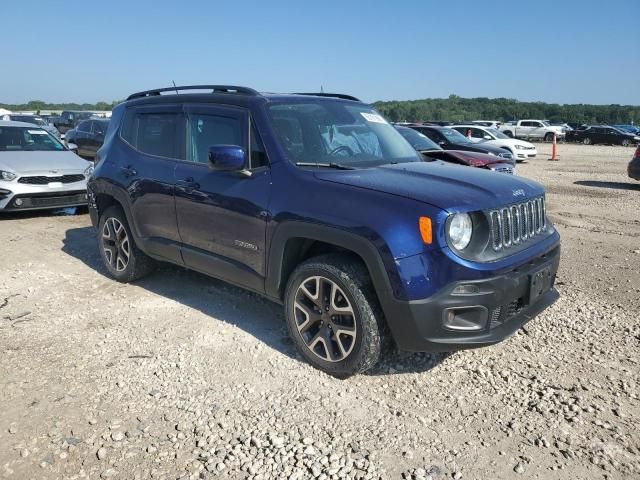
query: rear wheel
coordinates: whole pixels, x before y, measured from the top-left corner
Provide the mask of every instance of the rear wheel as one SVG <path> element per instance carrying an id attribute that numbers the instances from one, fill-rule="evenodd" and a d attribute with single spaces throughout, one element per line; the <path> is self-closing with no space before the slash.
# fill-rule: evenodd
<path id="1" fill-rule="evenodd" d="M 590 137 L 585 137 L 583 140 L 583 144 L 586 145 L 591 145 L 592 143 L 592 139 L 591 141 Z"/>
<path id="2" fill-rule="evenodd" d="M 548 142 L 552 142 L 554 137 L 554 134 L 552 133 L 549 133 L 545 134 L 544 140 Z"/>
<path id="3" fill-rule="evenodd" d="M 631 146 L 631 143 L 629 139 L 623 139 L 621 143 L 623 145 L 621 146 L 628 147 L 630 144 Z"/>
<path id="4" fill-rule="evenodd" d="M 507 130 L 507 131 L 504 132 L 504 134 L 511 138 L 515 137 L 514 136 L 512 132 Z"/>
<path id="5" fill-rule="evenodd" d="M 357 260 L 341 255 L 327 255 L 310 259 L 299 266 L 292 274 L 288 282 L 285 297 L 285 315 L 289 333 L 300 354 L 313 366 L 339 378 L 344 378 L 368 370 L 379 361 L 382 341 L 382 316 L 366 268 Z"/>
<path id="6" fill-rule="evenodd" d="M 151 272 L 155 265 L 154 261 L 140 250 L 136 245 L 122 209 L 118 206 L 113 206 L 106 209 L 100 218 L 98 233 L 99 250 L 105 266 L 112 277 L 121 282 L 129 282 L 139 279 Z"/>

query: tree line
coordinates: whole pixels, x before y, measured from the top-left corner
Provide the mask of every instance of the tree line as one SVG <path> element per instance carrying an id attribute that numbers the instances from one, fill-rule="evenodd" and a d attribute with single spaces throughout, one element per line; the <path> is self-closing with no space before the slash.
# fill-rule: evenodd
<path id="1" fill-rule="evenodd" d="M 121 102 L 121 100 L 110 102 L 111 103 L 102 101 L 92 104 L 93 103 L 50 103 L 39 100 L 32 100 L 23 104 L 10 104 L 0 103 L 0 108 L 16 112 L 23 111 L 59 110 L 87 110 L 91 111 L 95 110 L 100 111 L 110 111 L 116 105 Z"/>
<path id="2" fill-rule="evenodd" d="M 640 119 L 640 106 L 620 105 L 558 104 L 539 102 L 522 102 L 514 99 L 500 98 L 492 99 L 483 97 L 477 98 L 463 98 L 452 94 L 449 98 L 400 101 L 375 101 L 374 106 L 390 120 L 398 122 L 445 121 L 461 122 L 475 120 L 490 120 L 507 121 L 527 118 L 536 119 L 547 119 L 554 122 L 621 124 L 638 123 Z M 13 111 L 68 110 L 110 110 L 121 101 L 89 103 L 49 103 L 39 100 L 32 100 L 24 104 L 6 104 L 0 103 L 0 107 Z"/>
<path id="3" fill-rule="evenodd" d="M 403 101 L 375 101 L 374 106 L 391 121 L 401 122 L 444 121 L 459 122 L 477 120 L 492 120 L 505 121 L 523 119 L 546 119 L 554 122 L 620 124 L 627 124 L 640 121 L 640 106 L 620 105 L 564 104 L 537 102 L 525 102 L 504 98 L 463 98 L 452 94 L 447 98 L 439 98 Z"/>

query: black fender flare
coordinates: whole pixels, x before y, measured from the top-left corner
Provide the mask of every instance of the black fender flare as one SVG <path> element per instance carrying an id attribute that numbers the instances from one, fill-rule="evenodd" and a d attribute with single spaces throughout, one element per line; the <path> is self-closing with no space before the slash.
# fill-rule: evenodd
<path id="1" fill-rule="evenodd" d="M 383 298 L 391 294 L 392 290 L 385 266 L 378 250 L 372 242 L 364 237 L 342 229 L 319 224 L 297 221 L 285 221 L 277 227 L 271 238 L 267 264 L 267 276 L 265 280 L 265 292 L 269 297 L 281 300 L 284 285 L 282 279 L 284 255 L 287 243 L 290 239 L 299 238 L 328 243 L 352 252 L 363 260 L 368 270 L 380 302 L 384 303 Z"/>
<path id="2" fill-rule="evenodd" d="M 131 211 L 130 200 L 126 192 L 119 187 L 112 183 L 103 179 L 97 179 L 90 183 L 89 188 L 94 196 L 100 194 L 107 195 L 115 199 L 121 206 L 124 212 L 130 229 L 136 241 L 141 239 L 137 226 L 133 220 L 133 216 Z M 99 223 L 99 216 L 97 220 Z"/>

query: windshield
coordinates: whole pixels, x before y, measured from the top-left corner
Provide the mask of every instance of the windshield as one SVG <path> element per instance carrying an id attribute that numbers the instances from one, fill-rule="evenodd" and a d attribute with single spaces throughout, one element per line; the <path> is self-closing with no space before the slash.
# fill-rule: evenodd
<path id="1" fill-rule="evenodd" d="M 441 147 L 426 136 L 419 132 L 410 128 L 404 127 L 398 127 L 397 129 L 400 133 L 411 145 L 414 149 L 418 151 L 435 150 L 442 150 Z"/>
<path id="2" fill-rule="evenodd" d="M 407 141 L 381 116 L 372 108 L 365 105 L 325 99 L 307 99 L 295 102 L 270 105 L 268 110 L 278 137 L 290 160 L 295 163 L 339 164 L 350 167 L 368 167 L 391 163 L 418 162 L 420 157 Z"/>
<path id="3" fill-rule="evenodd" d="M 449 128 L 439 128 L 440 133 L 446 137 L 449 142 L 456 144 L 463 144 L 470 143 L 470 140 L 459 132 L 453 129 Z"/>
<path id="4" fill-rule="evenodd" d="M 20 127 L 0 127 L 0 151 L 61 151 L 66 148 L 53 136 L 44 130 L 38 128 Z"/>
<path id="5" fill-rule="evenodd" d="M 498 130 L 491 128 L 487 128 L 489 129 L 486 129 L 488 133 L 498 139 L 509 139 L 512 138 L 503 133 Z"/>

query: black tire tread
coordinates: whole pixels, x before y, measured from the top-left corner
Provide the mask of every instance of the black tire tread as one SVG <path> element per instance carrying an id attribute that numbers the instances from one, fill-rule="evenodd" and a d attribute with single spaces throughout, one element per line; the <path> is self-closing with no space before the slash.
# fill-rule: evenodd
<path id="1" fill-rule="evenodd" d="M 285 297 L 286 322 L 289 334 L 304 357 L 313 365 L 338 378 L 344 378 L 367 371 L 377 364 L 381 356 L 386 327 L 373 285 L 366 267 L 360 261 L 349 255 L 343 254 L 326 254 L 309 259 L 299 265 L 290 276 L 287 285 Z M 291 295 L 295 295 L 298 278 L 319 270 L 326 272 L 340 280 L 342 288 L 347 290 L 355 302 L 354 308 L 359 312 L 364 338 L 355 361 L 340 362 L 324 367 L 315 362 L 312 356 L 304 351 L 306 346 L 297 344 L 302 341 L 298 338 L 298 333 L 289 319 L 288 308 Z"/>

